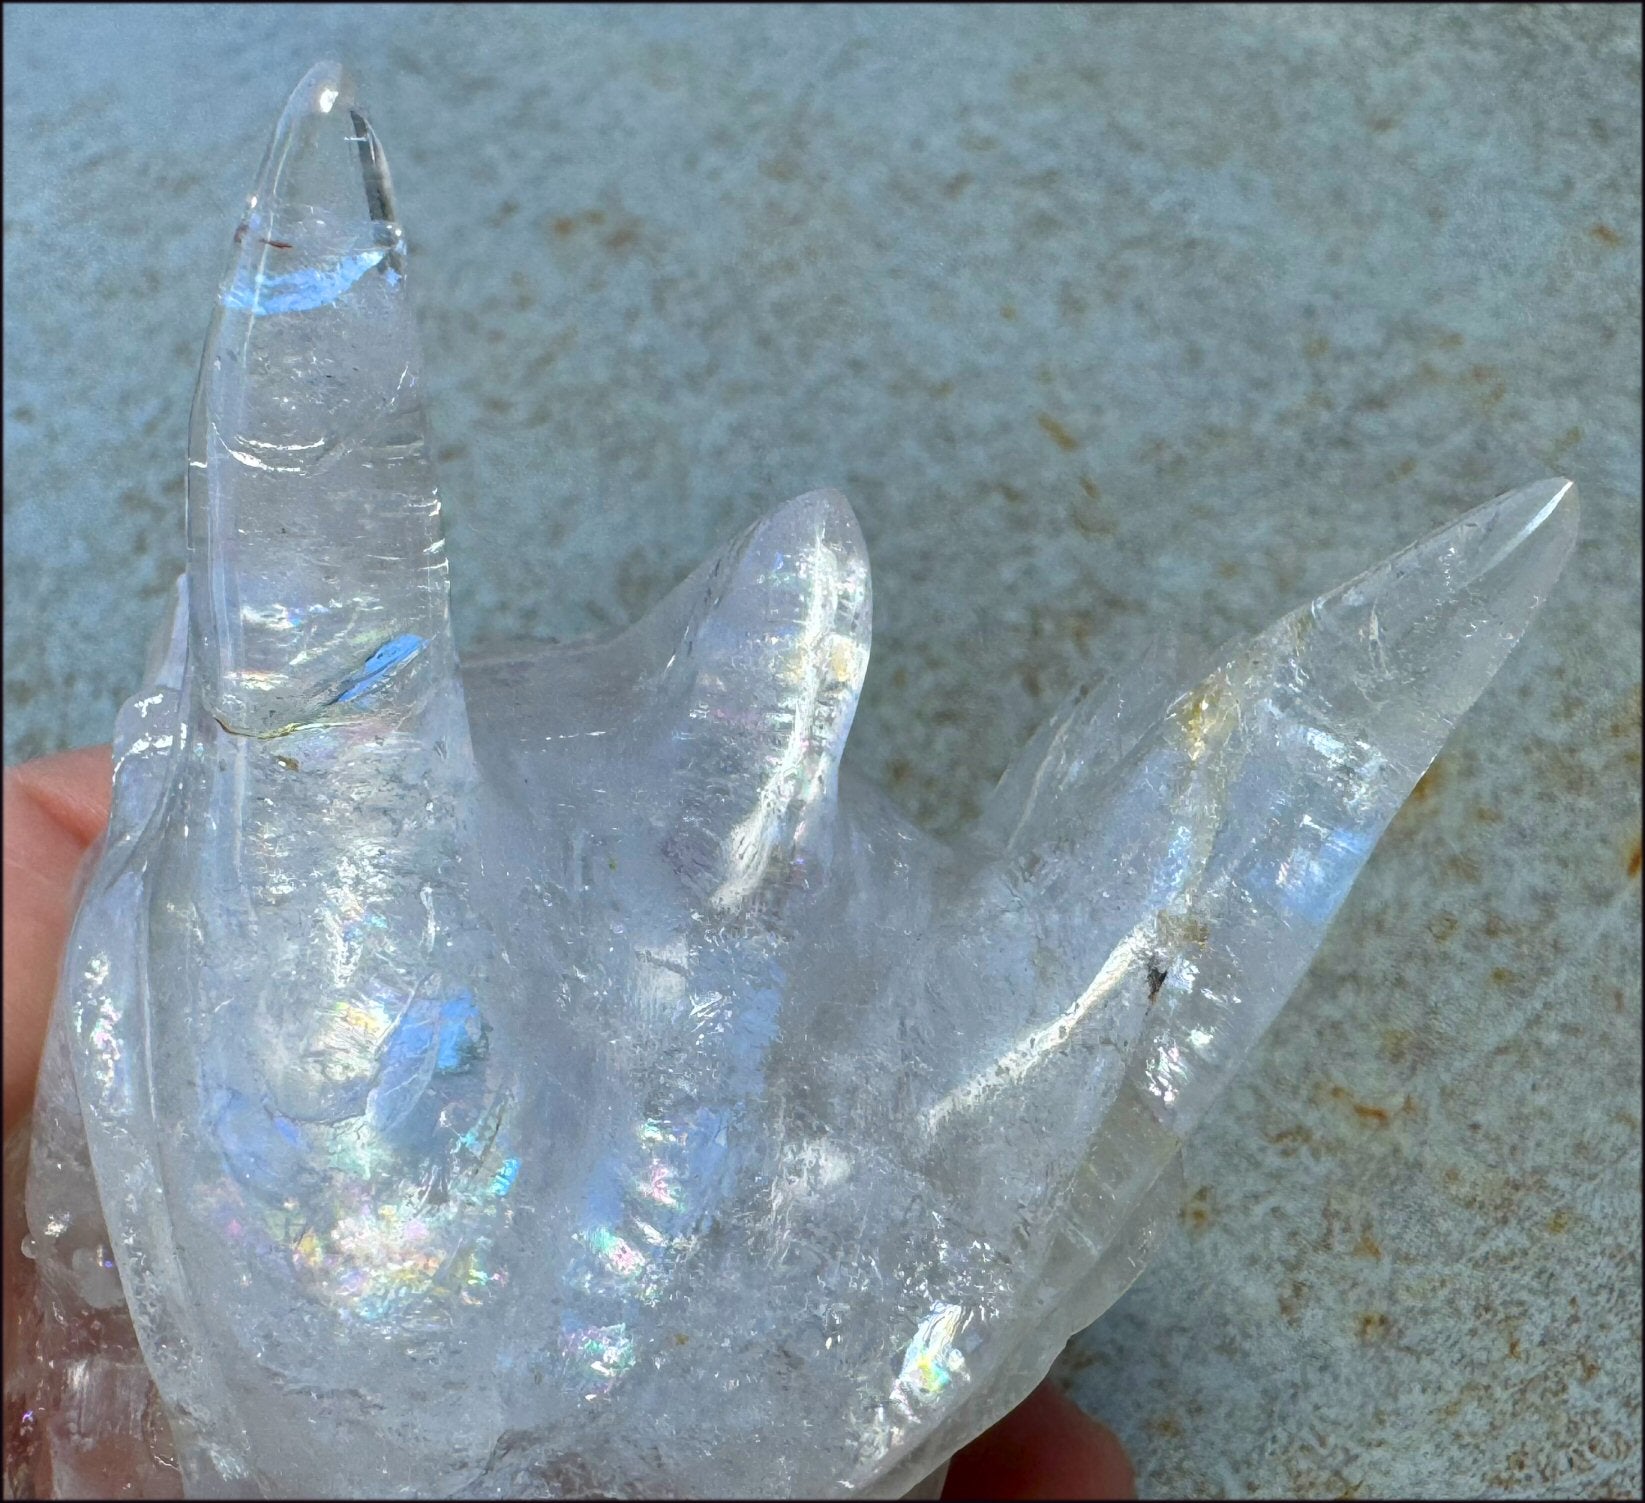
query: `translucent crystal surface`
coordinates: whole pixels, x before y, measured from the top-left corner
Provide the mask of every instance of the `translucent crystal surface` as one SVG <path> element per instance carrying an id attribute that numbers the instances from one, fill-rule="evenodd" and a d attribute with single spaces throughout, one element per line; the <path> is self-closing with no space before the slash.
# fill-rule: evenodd
<path id="1" fill-rule="evenodd" d="M 1575 488 L 1546 480 L 1499 498 L 1247 641 L 1187 666 L 1154 660 L 1073 697 L 1007 772 L 977 828 L 944 846 L 839 767 L 870 651 L 869 563 L 849 504 L 829 490 L 791 500 L 722 549 L 635 626 L 612 638 L 457 664 L 402 236 L 383 155 L 342 71 L 323 64 L 292 95 L 237 236 L 202 367 L 188 462 L 189 565 L 149 677 L 117 723 L 115 810 L 76 919 L 37 1103 L 27 1200 L 34 1289 L 24 1331 L 40 1487 L 95 1496 L 119 1472 L 147 1491 L 236 1496 L 821 1495 L 903 1493 L 1029 1391 L 1067 1339 L 1124 1291 L 1172 1215 L 1179 1145 L 1293 989 L 1373 843 L 1546 596 L 1575 538 Z"/>

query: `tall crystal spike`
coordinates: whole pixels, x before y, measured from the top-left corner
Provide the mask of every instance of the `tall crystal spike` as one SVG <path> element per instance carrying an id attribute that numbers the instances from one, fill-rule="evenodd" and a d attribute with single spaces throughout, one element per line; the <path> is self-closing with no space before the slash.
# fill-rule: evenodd
<path id="1" fill-rule="evenodd" d="M 188 512 L 195 643 L 209 709 L 232 731 L 264 737 L 298 726 L 368 714 L 390 698 L 402 704 L 449 668 L 448 580 L 402 236 L 386 160 L 344 69 L 324 62 L 311 69 L 286 105 L 239 228 L 202 365 L 190 437 Z"/>

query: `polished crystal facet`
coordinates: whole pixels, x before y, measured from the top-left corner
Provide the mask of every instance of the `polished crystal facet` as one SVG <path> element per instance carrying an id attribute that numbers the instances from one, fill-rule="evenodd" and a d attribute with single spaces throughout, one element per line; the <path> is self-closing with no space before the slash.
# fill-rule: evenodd
<path id="1" fill-rule="evenodd" d="M 145 1491 L 237 1496 L 895 1496 L 1027 1394 L 1067 1340 L 1127 1287 L 1175 1211 L 1179 1145 L 1291 991 L 1383 828 L 1528 624 L 1573 544 L 1574 487 L 1546 480 L 1494 500 L 1247 641 L 1186 666 L 1160 657 L 1070 700 L 1007 772 L 978 826 L 950 845 L 931 840 L 839 765 L 870 653 L 869 562 L 850 506 L 831 490 L 793 499 L 727 545 L 635 626 L 612 638 L 457 664 L 405 255 L 384 156 L 341 70 L 321 65 L 292 96 L 237 235 L 201 371 L 188 466 L 189 564 L 145 687 L 119 715 L 114 817 L 81 899 L 38 1095 L 27 1198 L 32 1287 L 18 1338 L 31 1432 L 13 1484 L 93 1497 L 134 1476 Z"/>

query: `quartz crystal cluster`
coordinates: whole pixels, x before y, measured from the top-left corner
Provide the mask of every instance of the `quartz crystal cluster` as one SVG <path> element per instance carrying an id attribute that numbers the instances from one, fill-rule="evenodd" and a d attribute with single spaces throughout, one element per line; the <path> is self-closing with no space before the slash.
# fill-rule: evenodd
<path id="1" fill-rule="evenodd" d="M 292 95 L 238 231 L 202 363 L 187 465 L 188 566 L 143 687 L 118 716 L 113 822 L 85 877 L 32 1121 L 22 1299 L 7 1382 L 8 1488 L 15 1493 L 258 1496 L 898 1496 L 1028 1393 L 1064 1344 L 1133 1280 L 1177 1208 L 1179 1145 L 1297 983 L 1378 835 L 1529 622 L 1574 541 L 1574 487 L 1548 480 L 1500 497 L 1252 638 L 1195 662 L 1152 660 L 1070 699 L 1007 772 L 974 830 L 939 844 L 839 765 L 870 653 L 869 562 L 850 506 L 831 490 L 793 499 L 725 546 L 635 626 L 611 638 L 458 663 L 403 239 L 382 151 L 342 70 L 321 64 Z"/>

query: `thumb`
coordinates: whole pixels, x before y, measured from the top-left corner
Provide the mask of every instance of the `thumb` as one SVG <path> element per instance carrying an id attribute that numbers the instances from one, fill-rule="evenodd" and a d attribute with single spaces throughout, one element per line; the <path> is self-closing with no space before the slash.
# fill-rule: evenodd
<path id="1" fill-rule="evenodd" d="M 1105 1426 L 1090 1418 L 1047 1378 L 1020 1406 L 954 1456 L 942 1495 L 944 1499 L 1128 1499 L 1136 1497 L 1133 1468 L 1120 1442 Z"/>
<path id="2" fill-rule="evenodd" d="M 110 749 L 105 746 L 75 750 L 4 770 L 3 999 L 3 1121 L 7 1134 L 27 1109 L 34 1088 L 61 957 L 71 920 L 76 871 L 86 850 L 107 825 L 112 781 Z"/>

